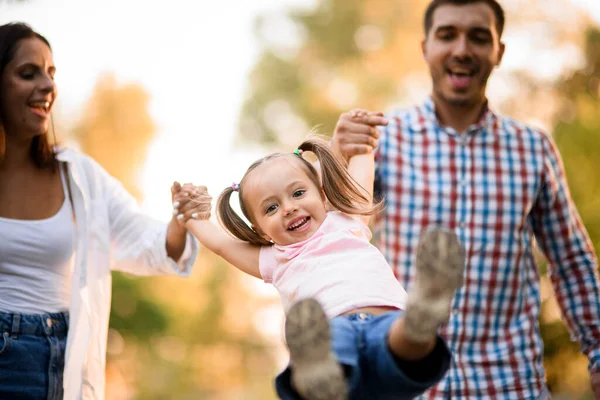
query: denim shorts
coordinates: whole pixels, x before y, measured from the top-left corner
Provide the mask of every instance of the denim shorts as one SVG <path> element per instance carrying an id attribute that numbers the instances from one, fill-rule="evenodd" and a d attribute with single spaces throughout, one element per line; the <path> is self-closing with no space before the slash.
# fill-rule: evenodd
<path id="1" fill-rule="evenodd" d="M 425 360 L 426 378 L 414 379 L 412 372 L 405 368 L 406 362 L 396 359 L 389 349 L 387 343 L 387 337 L 392 323 L 403 315 L 403 311 L 394 311 L 377 316 L 364 313 L 360 313 L 337 317 L 330 320 L 332 348 L 339 362 L 344 367 L 350 392 L 349 398 L 353 400 L 385 400 L 412 399 L 436 384 L 446 375 L 450 365 L 451 355 L 444 341 L 439 336 L 435 349 Z M 289 367 L 276 378 L 276 390 L 282 400 L 302 400 L 292 387 L 290 381 L 291 372 Z"/>
<path id="2" fill-rule="evenodd" d="M 32 314 L 4 313 L 0 311 L 0 399 L 21 400 L 60 400 L 63 396 L 63 382 L 64 360 L 69 317 L 68 313 Z"/>

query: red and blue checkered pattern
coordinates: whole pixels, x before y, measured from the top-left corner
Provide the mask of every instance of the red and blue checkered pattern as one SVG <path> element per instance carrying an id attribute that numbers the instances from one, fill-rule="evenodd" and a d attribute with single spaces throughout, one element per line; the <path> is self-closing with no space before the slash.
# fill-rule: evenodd
<path id="1" fill-rule="evenodd" d="M 375 226 L 377 241 L 399 280 L 409 292 L 414 275 L 414 256 L 419 236 L 430 224 L 446 227 L 457 233 L 467 251 L 467 263 L 464 286 L 456 293 L 449 323 L 441 329 L 453 354 L 453 365 L 446 378 L 422 398 L 534 399 L 544 391 L 543 347 L 538 322 L 540 307 L 540 278 L 533 252 L 534 236 L 549 261 L 549 271 L 556 295 L 571 332 L 592 364 L 600 365 L 600 296 L 597 259 L 592 245 L 571 199 L 559 154 L 551 138 L 543 132 L 497 114 L 486 108 L 479 122 L 461 136 L 451 128 L 439 126 L 432 99 L 428 99 L 423 105 L 398 111 L 387 116 L 391 123 L 382 129 L 377 150 L 377 189 L 385 198 L 386 207 Z"/>

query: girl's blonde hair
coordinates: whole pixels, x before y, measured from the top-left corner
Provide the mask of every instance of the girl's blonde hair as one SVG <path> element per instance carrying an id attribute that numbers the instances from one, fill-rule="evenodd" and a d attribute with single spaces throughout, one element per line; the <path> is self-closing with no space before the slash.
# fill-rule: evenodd
<path id="1" fill-rule="evenodd" d="M 352 215 L 373 215 L 382 208 L 382 201 L 370 206 L 369 201 L 357 188 L 358 184 L 347 171 L 346 163 L 342 158 L 335 155 L 326 141 L 317 137 L 311 137 L 297 147 L 302 152 L 311 152 L 315 154 L 320 164 L 324 193 L 331 206 L 344 213 Z M 244 185 L 249 173 L 263 163 L 279 157 L 297 157 L 303 169 L 317 188 L 321 188 L 321 181 L 318 172 L 312 164 L 297 153 L 274 153 L 256 161 L 248 168 L 238 186 L 226 188 L 220 195 L 217 202 L 217 216 L 222 226 L 234 236 L 239 239 L 257 245 L 272 245 L 246 223 L 233 209 L 230 204 L 231 194 L 235 191 L 239 191 L 239 200 L 242 213 L 250 222 L 254 222 L 244 199 L 243 192 Z"/>

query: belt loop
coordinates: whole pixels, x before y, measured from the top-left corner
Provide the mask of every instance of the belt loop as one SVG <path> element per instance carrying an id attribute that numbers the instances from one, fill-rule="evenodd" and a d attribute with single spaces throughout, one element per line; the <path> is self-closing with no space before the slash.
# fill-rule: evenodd
<path id="1" fill-rule="evenodd" d="M 11 337 L 14 339 L 16 339 L 19 332 L 21 316 L 22 315 L 18 313 L 14 313 L 13 316 L 12 320 Z"/>

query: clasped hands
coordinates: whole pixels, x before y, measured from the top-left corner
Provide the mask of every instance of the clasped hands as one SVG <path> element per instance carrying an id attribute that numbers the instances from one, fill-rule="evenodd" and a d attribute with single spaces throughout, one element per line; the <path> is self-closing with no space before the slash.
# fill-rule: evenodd
<path id="1" fill-rule="evenodd" d="M 182 185 L 178 182 L 174 182 L 171 188 L 173 209 L 173 216 L 177 219 L 178 223 L 181 227 L 185 227 L 185 223 L 190 219 L 206 220 L 210 218 L 211 214 L 211 202 L 212 198 L 208 193 L 206 186 L 196 186 L 190 183 L 186 183 Z"/>

